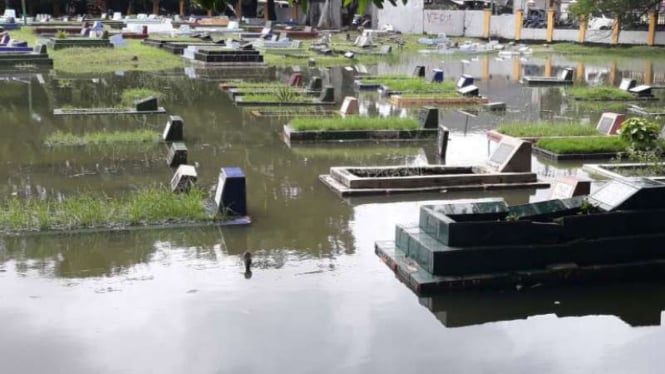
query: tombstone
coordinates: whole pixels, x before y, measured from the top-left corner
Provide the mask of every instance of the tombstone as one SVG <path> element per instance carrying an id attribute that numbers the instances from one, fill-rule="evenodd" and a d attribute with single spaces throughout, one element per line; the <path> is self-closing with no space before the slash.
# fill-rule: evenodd
<path id="1" fill-rule="evenodd" d="M 508 108 L 505 102 L 488 102 L 490 103 L 484 104 L 485 108 L 490 111 L 504 111 Z"/>
<path id="2" fill-rule="evenodd" d="M 279 35 L 275 34 L 273 34 L 270 39 L 270 41 L 275 42 L 277 42 L 279 38 Z"/>
<path id="3" fill-rule="evenodd" d="M 287 32 L 283 31 L 281 31 L 279 35 L 279 39 L 277 39 L 281 41 L 285 40 L 288 40 Z"/>
<path id="4" fill-rule="evenodd" d="M 439 112 L 437 107 L 426 106 L 421 109 L 419 113 L 419 122 L 421 128 L 429 129 L 433 129 L 439 127 Z"/>
<path id="5" fill-rule="evenodd" d="M 350 51 L 344 53 L 344 57 L 351 59 L 353 59 L 355 57 L 355 53 Z"/>
<path id="6" fill-rule="evenodd" d="M 112 18 L 113 20 L 117 21 L 122 20 L 122 16 L 121 12 L 114 12 Z"/>
<path id="7" fill-rule="evenodd" d="M 303 48 L 302 47 L 302 41 L 300 40 L 293 40 L 291 43 L 291 44 L 290 48 L 297 49 Z"/>
<path id="8" fill-rule="evenodd" d="M 184 123 L 183 119 L 179 116 L 175 115 L 170 115 L 162 135 L 162 139 L 167 142 L 183 141 L 184 135 Z"/>
<path id="9" fill-rule="evenodd" d="M 226 168 L 221 168 L 214 200 L 219 213 L 243 216 L 247 214 L 246 199 L 246 181 L 245 176 L 241 168 L 237 167 L 228 167 Z"/>
<path id="10" fill-rule="evenodd" d="M 627 78 L 623 78 L 620 83 L 619 88 L 624 91 L 628 91 L 636 86 L 637 84 L 635 79 Z"/>
<path id="11" fill-rule="evenodd" d="M 265 37 L 269 35 L 271 33 L 271 29 L 269 27 L 265 27 L 261 30 L 260 35 L 261 37 Z"/>
<path id="12" fill-rule="evenodd" d="M 438 125 L 437 145 L 437 149 L 436 147 L 438 157 L 439 157 L 445 165 L 445 161 L 447 152 L 447 147 L 449 139 L 449 129 L 442 125 Z"/>
<path id="13" fill-rule="evenodd" d="M 386 55 L 391 54 L 392 50 L 392 46 L 388 45 L 385 45 L 381 47 L 379 54 L 384 55 Z"/>
<path id="14" fill-rule="evenodd" d="M 346 96 L 348 97 L 345 97 L 341 107 L 340 112 L 343 116 L 349 115 L 353 115 L 358 114 L 359 109 L 358 105 L 358 101 L 357 98 L 350 96 Z"/>
<path id="15" fill-rule="evenodd" d="M 312 26 L 305 26 L 303 30 L 304 32 L 311 33 L 313 30 Z"/>
<path id="16" fill-rule="evenodd" d="M 322 55 L 332 55 L 333 53 L 333 51 L 329 48 L 325 48 L 325 47 L 317 50 L 318 53 Z"/>
<path id="17" fill-rule="evenodd" d="M 507 136 L 504 136 L 495 150 L 490 156 L 486 163 L 488 169 L 496 173 L 519 172 L 531 172 L 531 143 L 523 141 L 519 139 Z"/>
<path id="18" fill-rule="evenodd" d="M 80 36 L 85 37 L 89 36 L 91 30 L 86 27 L 82 27 L 80 32 Z"/>
<path id="19" fill-rule="evenodd" d="M 150 97 L 149 97 L 137 100 L 134 101 L 135 106 L 135 110 L 140 112 L 145 111 L 159 111 L 157 98 L 153 96 L 152 96 Z"/>
<path id="20" fill-rule="evenodd" d="M 309 58 L 308 61 L 308 66 L 312 67 L 315 66 L 316 66 L 316 59 L 314 58 Z"/>
<path id="21" fill-rule="evenodd" d="M 653 97 L 652 93 L 652 89 L 651 86 L 645 85 L 639 85 L 628 90 L 632 93 L 635 94 L 639 97 Z"/>
<path id="22" fill-rule="evenodd" d="M 479 96 L 479 89 L 477 86 L 473 85 L 468 85 L 457 90 L 458 93 L 464 96 L 469 97 Z"/>
<path id="23" fill-rule="evenodd" d="M 434 83 L 440 83 L 444 81 L 444 75 L 443 70 L 439 69 L 432 69 L 433 74 L 431 82 Z"/>
<path id="24" fill-rule="evenodd" d="M 175 168 L 183 164 L 187 164 L 187 160 L 188 152 L 187 148 L 185 144 L 181 142 L 173 142 L 170 146 L 168 151 L 166 160 L 168 165 L 172 168 Z"/>
<path id="25" fill-rule="evenodd" d="M 194 166 L 182 164 L 178 166 L 178 167 L 171 180 L 170 184 L 172 192 L 177 193 L 188 193 L 191 189 L 191 187 L 195 185 L 198 177 L 197 172 Z"/>
<path id="26" fill-rule="evenodd" d="M 325 86 L 322 90 L 321 92 L 320 99 L 321 102 L 328 103 L 335 102 L 334 91 L 334 87 L 332 86 Z"/>
<path id="27" fill-rule="evenodd" d="M 462 74 L 464 75 L 461 75 L 456 84 L 456 88 L 460 89 L 470 85 L 473 85 L 474 81 L 473 77 L 467 74 Z"/>
<path id="28" fill-rule="evenodd" d="M 558 77 L 559 80 L 568 81 L 572 81 L 574 76 L 574 70 L 571 68 L 565 68 L 565 69 L 559 72 Z"/>
<path id="29" fill-rule="evenodd" d="M 414 69 L 413 74 L 411 74 L 415 77 L 425 77 L 425 66 L 421 65 L 417 65 Z"/>
<path id="30" fill-rule="evenodd" d="M 591 204 L 605 211 L 653 209 L 661 209 L 665 208 L 665 199 L 662 198 L 665 191 L 665 184 L 646 178 L 624 178 L 620 179 L 613 179 L 590 195 L 588 199 Z"/>
<path id="31" fill-rule="evenodd" d="M 315 76 L 314 77 L 313 76 L 308 84 L 307 89 L 307 91 L 317 92 L 322 90 L 322 81 L 321 77 Z"/>
<path id="32" fill-rule="evenodd" d="M 566 177 L 557 178 L 554 183 L 551 189 L 550 200 L 558 199 L 562 199 L 573 198 L 571 197 L 590 195 L 590 190 L 591 182 L 592 181 L 569 176 L 564 176 Z"/>
<path id="33" fill-rule="evenodd" d="M 148 27 L 147 25 L 143 25 L 141 31 L 142 29 L 141 34 L 143 35 L 147 35 L 148 33 Z"/>
<path id="34" fill-rule="evenodd" d="M 48 45 L 39 43 L 40 44 L 36 44 L 33 48 L 33 53 L 40 54 L 47 54 L 47 46 Z"/>
<path id="35" fill-rule="evenodd" d="M 269 20 L 265 22 L 264 27 L 265 28 L 272 29 L 273 22 L 270 20 Z"/>
<path id="36" fill-rule="evenodd" d="M 602 115 L 597 124 L 596 128 L 601 134 L 608 135 L 616 135 L 618 131 L 621 127 L 621 125 L 625 118 L 625 115 L 616 113 L 606 112 L 602 114 Z"/>
<path id="37" fill-rule="evenodd" d="M 0 38 L 0 44 L 5 45 L 9 43 L 11 39 L 10 40 L 10 36 L 7 32 L 3 32 L 2 34 L 2 38 Z"/>
<path id="38" fill-rule="evenodd" d="M 115 47 L 125 47 L 129 44 L 128 43 L 125 39 L 124 40 L 121 34 L 115 34 L 109 38 L 109 42 Z"/>
<path id="39" fill-rule="evenodd" d="M 288 83 L 288 86 L 293 87 L 298 87 L 302 85 L 302 74 L 300 73 L 294 73 L 290 75 Z"/>
<path id="40" fill-rule="evenodd" d="M 356 46 L 357 46 L 361 48 L 367 48 L 371 46 L 371 43 L 369 39 L 365 36 L 360 36 L 356 44 Z"/>

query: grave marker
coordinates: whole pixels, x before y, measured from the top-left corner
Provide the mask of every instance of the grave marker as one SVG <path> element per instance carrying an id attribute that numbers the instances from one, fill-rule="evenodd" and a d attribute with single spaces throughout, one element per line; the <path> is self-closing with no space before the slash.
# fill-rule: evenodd
<path id="1" fill-rule="evenodd" d="M 432 129 L 439 127 L 439 116 L 438 107 L 433 107 L 427 106 L 423 107 L 419 113 L 419 120 L 421 128 Z"/>
<path id="2" fill-rule="evenodd" d="M 340 112 L 343 116 L 352 115 L 358 114 L 359 109 L 358 108 L 358 102 L 357 98 L 350 96 L 346 96 L 348 97 L 345 97 L 341 107 Z"/>
<path id="3" fill-rule="evenodd" d="M 440 83 L 444 81 L 444 74 L 442 70 L 440 69 L 433 69 L 432 72 L 433 72 L 432 81 L 434 83 Z"/>
<path id="4" fill-rule="evenodd" d="M 573 81 L 574 71 L 572 68 L 565 68 L 564 70 L 560 71 L 558 75 L 558 79 L 565 81 Z"/>
<path id="5" fill-rule="evenodd" d="M 169 116 L 169 120 L 168 120 L 162 135 L 162 139 L 167 142 L 182 141 L 183 139 L 183 131 L 184 123 L 182 117 L 175 115 Z"/>
<path id="6" fill-rule="evenodd" d="M 170 145 L 166 160 L 168 165 L 173 168 L 175 168 L 183 164 L 187 164 L 187 158 L 188 152 L 187 148 L 185 144 L 181 142 L 174 142 Z"/>
<path id="7" fill-rule="evenodd" d="M 191 189 L 191 187 L 195 185 L 198 177 L 197 172 L 194 166 L 182 164 L 183 165 L 179 165 L 171 180 L 170 184 L 172 192 L 177 193 L 188 193 Z"/>
<path id="8" fill-rule="evenodd" d="M 411 74 L 415 77 L 425 77 L 425 66 L 421 65 L 417 65 L 414 69 L 413 74 Z"/>
<path id="9" fill-rule="evenodd" d="M 602 115 L 597 124 L 596 128 L 601 134 L 608 135 L 616 135 L 618 131 L 621 127 L 621 125 L 625 118 L 625 115 L 616 113 L 606 112 L 602 114 Z"/>
<path id="10" fill-rule="evenodd" d="M 137 100 L 134 101 L 136 111 L 155 111 L 159 110 L 158 106 L 158 102 L 156 97 L 150 96 L 152 97 L 149 97 Z"/>
<path id="11" fill-rule="evenodd" d="M 350 51 L 344 53 L 344 57 L 351 59 L 353 59 L 355 57 L 355 53 Z"/>
<path id="12" fill-rule="evenodd" d="M 437 146 L 437 154 L 444 164 L 445 162 L 447 151 L 447 147 L 449 139 L 449 132 L 448 128 L 442 125 L 438 125 Z"/>
<path id="13" fill-rule="evenodd" d="M 247 214 L 246 199 L 246 183 L 245 176 L 241 168 L 237 167 L 229 167 L 225 168 L 221 168 L 214 200 L 217 207 L 218 212 L 225 214 L 230 213 L 243 216 Z"/>
<path id="14" fill-rule="evenodd" d="M 551 189 L 550 200 L 558 199 L 565 199 L 580 196 L 589 195 L 591 182 L 590 180 L 585 180 L 574 177 L 566 176 L 567 177 L 558 178 L 554 183 Z"/>
<path id="15" fill-rule="evenodd" d="M 298 87 L 302 85 L 302 74 L 300 73 L 292 73 L 289 78 L 288 85 L 292 87 Z"/>
<path id="16" fill-rule="evenodd" d="M 458 80 L 456 85 L 458 89 L 460 89 L 470 85 L 473 85 L 475 79 L 471 76 L 466 74 L 462 74 Z"/>
<path id="17" fill-rule="evenodd" d="M 315 76 L 313 77 L 312 77 L 308 85 L 307 90 L 308 91 L 316 92 L 321 91 L 322 87 L 322 81 L 321 77 Z"/>
<path id="18" fill-rule="evenodd" d="M 477 86 L 473 85 L 468 85 L 457 90 L 458 93 L 464 96 L 470 97 L 475 96 L 479 96 L 479 89 Z"/>
<path id="19" fill-rule="evenodd" d="M 625 78 L 623 78 L 619 86 L 620 89 L 624 91 L 628 91 L 636 86 L 637 84 L 635 79 Z"/>
<path id="20" fill-rule="evenodd" d="M 504 136 L 495 151 L 490 156 L 486 164 L 490 170 L 500 173 L 509 172 L 531 172 L 531 143 L 526 142 L 519 139 L 507 136 Z"/>
<path id="21" fill-rule="evenodd" d="M 332 86 L 325 86 L 321 92 L 320 99 L 321 102 L 326 102 L 326 103 L 335 101 L 334 92 L 334 87 Z"/>
<path id="22" fill-rule="evenodd" d="M 645 85 L 639 85 L 628 90 L 632 93 L 635 94 L 639 97 L 653 97 L 652 93 L 652 89 L 651 86 Z"/>

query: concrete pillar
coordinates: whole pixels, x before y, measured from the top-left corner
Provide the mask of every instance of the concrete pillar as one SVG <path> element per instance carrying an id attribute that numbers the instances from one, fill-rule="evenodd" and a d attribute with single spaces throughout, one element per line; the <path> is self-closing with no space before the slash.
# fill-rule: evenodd
<path id="1" fill-rule="evenodd" d="M 512 80 L 515 81 L 520 81 L 521 77 L 521 59 L 519 58 L 514 57 L 512 60 L 513 69 L 512 70 Z"/>
<path id="2" fill-rule="evenodd" d="M 584 82 L 585 78 L 585 64 L 581 62 L 578 62 L 576 65 L 576 80 L 579 82 Z"/>
<path id="3" fill-rule="evenodd" d="M 611 45 L 618 45 L 619 43 L 619 37 L 621 26 L 621 21 L 619 17 L 614 18 L 614 24 L 612 30 L 612 34 Z"/>
<path id="4" fill-rule="evenodd" d="M 291 18 L 295 21 L 297 22 L 298 18 L 298 4 L 294 2 L 292 6 L 291 13 Z"/>
<path id="5" fill-rule="evenodd" d="M 578 42 L 581 43 L 585 43 L 588 24 L 588 15 L 587 17 L 586 15 L 581 17 L 579 27 L 579 31 Z"/>
<path id="6" fill-rule="evenodd" d="M 544 76 L 547 77 L 552 77 L 552 61 L 551 56 L 547 56 L 546 59 L 544 67 Z"/>
<path id="7" fill-rule="evenodd" d="M 485 8 L 484 11 L 483 32 L 483 37 L 485 38 L 489 38 L 490 36 L 490 29 L 492 10 L 489 8 Z"/>
<path id="8" fill-rule="evenodd" d="M 655 45 L 655 38 L 656 30 L 658 15 L 657 11 L 650 11 L 648 15 L 649 20 L 648 37 L 647 43 L 650 47 Z"/>
<path id="9" fill-rule="evenodd" d="M 647 85 L 653 84 L 653 62 L 649 60 L 648 59 L 645 66 L 644 79 L 644 84 Z"/>
<path id="10" fill-rule="evenodd" d="M 554 18 L 555 13 L 555 9 L 551 8 L 547 10 L 547 33 L 546 40 L 549 44 L 553 41 L 554 23 L 555 19 Z"/>
<path id="11" fill-rule="evenodd" d="M 608 77 L 610 85 L 614 86 L 617 79 L 617 73 L 618 69 L 616 61 L 613 61 L 610 65 Z"/>
<path id="12" fill-rule="evenodd" d="M 239 23 L 242 17 L 242 0 L 238 0 L 236 4 L 236 8 L 235 9 L 237 18 Z"/>
<path id="13" fill-rule="evenodd" d="M 515 12 L 515 38 L 514 36 L 515 41 L 520 41 L 521 39 L 521 34 L 523 25 L 523 21 L 524 13 L 523 9 L 520 9 Z"/>
<path id="14" fill-rule="evenodd" d="M 489 80 L 490 76 L 490 57 L 487 55 L 483 56 L 482 57 L 481 63 L 482 71 L 482 80 L 487 81 Z"/>

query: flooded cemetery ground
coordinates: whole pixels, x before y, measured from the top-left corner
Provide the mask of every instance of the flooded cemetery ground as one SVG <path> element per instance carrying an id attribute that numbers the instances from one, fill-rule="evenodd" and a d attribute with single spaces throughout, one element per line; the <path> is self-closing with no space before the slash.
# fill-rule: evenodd
<path id="1" fill-rule="evenodd" d="M 395 224 L 418 222 L 418 206 L 443 200 L 502 197 L 511 205 L 546 199 L 550 191 L 539 189 L 338 197 L 317 179 L 335 166 L 417 166 L 437 162 L 435 139 L 417 142 L 294 144 L 287 147 L 281 136 L 290 114 L 255 116 L 256 109 L 239 107 L 218 86 L 229 72 L 189 68 L 166 72 L 130 72 L 80 76 L 49 71 L 0 73 L 0 195 L 6 198 L 56 198 L 81 194 L 119 197 L 146 186 L 168 185 L 173 172 L 166 164 L 167 146 L 157 143 L 81 146 L 45 146 L 46 137 L 57 131 L 81 135 L 91 131 L 162 131 L 169 115 L 182 116 L 189 163 L 198 165 L 198 184 L 207 190 L 217 183 L 220 167 L 236 166 L 245 171 L 249 213 L 253 222 L 249 226 L 134 230 L 78 234 L 40 234 L 0 236 L 0 371 L 10 373 L 185 373 L 350 372 L 354 373 L 493 372 L 529 373 L 656 372 L 663 364 L 665 284 L 652 283 L 523 290 L 417 297 L 374 254 L 374 242 L 394 239 Z M 523 76 L 554 75 L 565 67 L 573 67 L 577 79 L 592 84 L 614 84 L 627 76 L 657 87 L 665 84 L 665 63 L 627 58 L 618 62 L 576 62 L 562 56 L 528 58 L 429 56 L 405 56 L 399 64 L 367 66 L 371 74 L 410 74 L 416 64 L 442 69 L 447 81 L 466 73 L 475 77 L 482 96 L 508 104 L 505 113 L 472 107 L 440 108 L 440 121 L 450 129 L 447 165 L 475 165 L 484 161 L 496 146 L 485 134 L 504 122 L 523 120 L 596 124 L 603 111 L 624 112 L 633 103 L 589 104 L 568 100 L 562 87 L 524 87 L 519 81 Z M 299 67 L 305 82 L 315 75 L 334 87 L 337 104 L 346 96 L 358 96 L 360 114 L 407 116 L 419 108 L 399 108 L 378 94 L 353 91 L 354 75 L 344 68 Z M 54 108 L 103 108 L 119 101 L 124 90 L 138 87 L 157 91 L 168 114 L 54 116 Z M 553 163 L 532 156 L 532 170 L 544 181 L 561 176 L 590 176 L 581 169 L 582 162 Z M 270 68 L 260 74 L 285 82 L 295 68 Z M 246 279 L 242 257 L 247 250 L 253 253 L 253 273 Z M 638 104 L 642 107 L 658 109 L 659 101 Z"/>

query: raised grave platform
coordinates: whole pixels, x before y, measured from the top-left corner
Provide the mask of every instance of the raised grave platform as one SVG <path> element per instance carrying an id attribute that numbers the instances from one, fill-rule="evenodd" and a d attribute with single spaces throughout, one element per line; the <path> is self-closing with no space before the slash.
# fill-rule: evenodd
<path id="1" fill-rule="evenodd" d="M 111 44 L 109 39 L 78 38 L 66 38 L 64 39 L 52 38 L 48 41 L 47 45 L 54 50 L 56 50 L 75 47 L 80 48 L 113 48 L 113 45 Z"/>
<path id="2" fill-rule="evenodd" d="M 543 86 L 566 85 L 573 85 L 574 70 L 571 68 L 566 68 L 559 73 L 556 77 L 528 76 L 522 77 L 522 83 L 528 86 Z"/>

